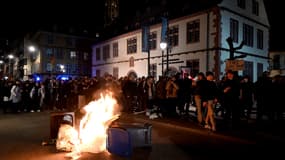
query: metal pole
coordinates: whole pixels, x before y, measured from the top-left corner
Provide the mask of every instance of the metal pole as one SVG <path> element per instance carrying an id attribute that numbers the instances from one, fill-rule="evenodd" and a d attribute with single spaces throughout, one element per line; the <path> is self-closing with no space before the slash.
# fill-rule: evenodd
<path id="1" fill-rule="evenodd" d="M 170 71 L 169 70 L 169 54 L 168 45 L 166 48 L 167 53 L 166 57 L 167 55 L 166 59 L 167 57 L 166 62 L 166 72 Z"/>
<path id="2" fill-rule="evenodd" d="M 150 73 L 150 50 L 148 48 L 148 76 L 152 75 Z"/>
<path id="3" fill-rule="evenodd" d="M 164 75 L 163 71 L 164 67 L 164 60 L 163 62 L 164 58 L 164 51 L 162 49 L 162 57 L 161 55 L 162 61 L 161 62 L 162 68 L 161 75 L 163 76 Z"/>

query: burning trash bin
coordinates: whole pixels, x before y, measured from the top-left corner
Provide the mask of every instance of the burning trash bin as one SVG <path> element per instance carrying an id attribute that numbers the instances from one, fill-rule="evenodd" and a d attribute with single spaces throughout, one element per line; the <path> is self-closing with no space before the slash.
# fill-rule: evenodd
<path id="1" fill-rule="evenodd" d="M 74 127 L 75 125 L 75 116 L 74 112 L 51 112 L 50 115 L 50 139 L 57 139 L 59 129 L 61 124 L 64 123 L 71 123 L 70 125 Z M 71 118 L 71 122 L 69 122 L 67 121 L 67 117 L 70 117 Z M 65 118 L 64 120 L 64 116 L 66 116 Z"/>
<path id="2" fill-rule="evenodd" d="M 76 148 L 79 144 L 78 136 L 78 132 L 74 129 L 73 124 L 73 117 L 70 115 L 64 115 L 63 118 L 62 122 L 60 125 L 56 142 L 56 149 L 60 151 L 68 151 L 68 152 L 76 150 Z"/>

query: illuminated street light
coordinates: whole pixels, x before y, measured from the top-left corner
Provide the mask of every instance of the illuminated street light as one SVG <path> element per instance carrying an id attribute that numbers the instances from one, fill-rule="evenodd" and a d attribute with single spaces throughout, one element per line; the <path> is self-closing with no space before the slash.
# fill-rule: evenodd
<path id="1" fill-rule="evenodd" d="M 0 73 L 2 70 L 2 64 L 5 62 L 2 60 L 0 60 Z"/>
<path id="2" fill-rule="evenodd" d="M 165 42 L 161 42 L 160 44 L 160 48 L 163 50 L 167 47 L 167 43 Z"/>
<path id="3" fill-rule="evenodd" d="M 9 65 L 8 63 L 9 67 L 9 74 L 12 75 L 13 75 L 13 67 L 12 69 L 13 65 L 11 60 L 15 57 L 11 54 L 9 54 L 8 57 L 9 61 Z"/>
<path id="4" fill-rule="evenodd" d="M 64 69 L 64 65 L 60 65 L 60 69 L 63 70 Z"/>
<path id="5" fill-rule="evenodd" d="M 167 46 L 167 43 L 163 42 L 160 43 L 160 47 L 162 50 L 162 56 L 161 54 L 162 59 L 161 64 L 162 66 L 161 73 L 163 77 L 164 63 L 163 59 L 164 55 L 164 50 Z"/>
<path id="6" fill-rule="evenodd" d="M 61 64 L 60 67 L 60 71 L 64 73 L 66 72 L 65 67 L 65 66 Z"/>
<path id="7" fill-rule="evenodd" d="M 163 75 L 163 69 L 164 69 L 164 60 L 163 60 L 163 57 L 164 57 L 164 49 L 166 49 L 167 48 L 167 43 L 163 41 L 160 43 L 160 47 L 162 49 L 162 62 L 161 65 L 162 65 L 162 75 Z M 168 61 L 168 55 L 167 55 L 167 61 Z M 168 66 L 167 66 L 167 69 L 168 69 Z M 168 53 L 167 53 L 168 54 Z"/>
<path id="8" fill-rule="evenodd" d="M 9 55 L 8 56 L 8 57 L 10 60 L 14 58 L 15 57 L 11 54 Z"/>
<path id="9" fill-rule="evenodd" d="M 35 65 L 34 62 L 35 64 L 34 60 L 35 61 L 37 57 L 35 50 L 36 52 L 36 47 L 34 45 L 31 45 L 27 46 L 27 48 L 29 53 L 30 61 L 30 73 L 33 74 L 34 73 L 36 69 L 35 70 Z"/>
<path id="10" fill-rule="evenodd" d="M 35 52 L 36 48 L 33 46 L 29 46 L 28 49 L 30 52 Z"/>

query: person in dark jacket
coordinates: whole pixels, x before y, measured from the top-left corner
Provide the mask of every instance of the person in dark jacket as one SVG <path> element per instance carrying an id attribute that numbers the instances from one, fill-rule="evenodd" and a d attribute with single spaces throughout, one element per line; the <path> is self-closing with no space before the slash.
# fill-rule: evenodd
<path id="1" fill-rule="evenodd" d="M 10 97 L 11 95 L 11 91 L 10 93 L 12 86 L 12 82 L 10 81 L 5 81 L 3 87 L 2 93 L 3 99 L 3 112 L 4 114 L 7 113 L 7 110 L 10 105 L 11 105 L 11 101 Z"/>
<path id="2" fill-rule="evenodd" d="M 216 124 L 214 114 L 214 103 L 218 102 L 217 101 L 218 93 L 218 89 L 216 83 L 212 80 L 214 80 L 214 76 L 213 72 L 208 72 L 206 73 L 206 77 L 207 81 L 205 83 L 205 87 L 203 91 L 202 92 L 201 97 L 203 104 L 203 106 L 207 108 L 207 112 L 205 120 L 205 128 L 210 129 L 213 131 L 216 131 Z"/>
<path id="3" fill-rule="evenodd" d="M 250 79 L 248 75 L 244 76 L 241 82 L 241 93 L 240 97 L 242 110 L 241 108 L 241 116 L 249 120 L 250 117 L 253 104 L 253 87 L 254 89 L 253 83 Z"/>
<path id="4" fill-rule="evenodd" d="M 225 116 L 226 120 L 230 120 L 231 118 L 231 123 L 232 127 L 236 128 L 239 126 L 240 120 L 240 107 L 239 103 L 240 89 L 240 85 L 238 80 L 237 79 L 237 74 L 230 70 L 226 73 L 226 79 L 223 85 L 224 101 L 225 108 L 226 110 L 226 114 Z"/>

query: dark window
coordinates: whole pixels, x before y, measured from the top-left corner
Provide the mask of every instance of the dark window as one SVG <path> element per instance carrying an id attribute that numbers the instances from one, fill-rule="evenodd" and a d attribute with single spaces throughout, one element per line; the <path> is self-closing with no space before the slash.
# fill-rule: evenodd
<path id="1" fill-rule="evenodd" d="M 113 69 L 113 78 L 114 76 L 117 80 L 119 76 L 119 69 L 120 68 L 116 67 L 114 68 Z"/>
<path id="2" fill-rule="evenodd" d="M 136 37 L 132 37 L 134 38 L 127 39 L 127 54 L 133 54 L 137 52 L 137 38 Z"/>
<path id="3" fill-rule="evenodd" d="M 103 60 L 108 60 L 106 59 L 110 58 L 110 45 L 106 45 L 104 46 L 103 47 Z"/>
<path id="4" fill-rule="evenodd" d="M 187 60 L 186 63 L 186 67 L 189 68 L 190 68 L 190 73 L 191 77 L 193 77 L 197 76 L 197 75 L 199 72 L 199 60 L 197 59 L 193 59 L 195 60 Z"/>
<path id="5" fill-rule="evenodd" d="M 64 50 L 61 48 L 55 48 L 53 49 L 54 51 L 55 56 L 56 54 L 56 58 L 60 59 L 64 59 Z"/>
<path id="6" fill-rule="evenodd" d="M 69 46 L 75 46 L 75 39 L 70 38 L 66 38 L 65 41 L 66 41 L 66 45 Z"/>
<path id="7" fill-rule="evenodd" d="M 49 58 L 53 56 L 54 55 L 52 49 L 53 48 L 46 48 L 46 56 Z"/>
<path id="8" fill-rule="evenodd" d="M 263 31 L 259 29 L 257 29 L 257 48 L 259 49 L 263 49 Z"/>
<path id="9" fill-rule="evenodd" d="M 179 30 L 178 25 L 174 26 L 173 26 L 169 28 L 168 39 L 169 46 L 177 46 L 178 44 L 178 40 Z"/>
<path id="10" fill-rule="evenodd" d="M 233 19 L 230 19 L 230 35 L 233 40 L 233 42 L 239 43 L 238 42 L 238 37 L 239 33 L 238 32 L 239 28 L 239 24 L 237 20 Z"/>
<path id="11" fill-rule="evenodd" d="M 253 46 L 253 27 L 249 25 L 245 24 L 243 24 L 243 39 L 245 43 L 245 45 L 249 46 Z"/>
<path id="12" fill-rule="evenodd" d="M 71 64 L 66 64 L 65 73 L 67 74 L 71 74 L 71 70 L 72 68 Z"/>
<path id="13" fill-rule="evenodd" d="M 263 64 L 261 63 L 257 63 L 257 77 L 261 77 L 263 73 Z"/>
<path id="14" fill-rule="evenodd" d="M 200 32 L 200 22 L 199 20 L 195 20 L 195 21 L 188 22 L 187 25 L 187 43 L 190 43 L 199 42 Z"/>
<path id="15" fill-rule="evenodd" d="M 118 43 L 116 42 L 117 43 L 113 43 L 113 57 L 118 57 Z"/>
<path id="16" fill-rule="evenodd" d="M 75 74 L 78 73 L 78 64 L 71 64 L 71 74 Z"/>
<path id="17" fill-rule="evenodd" d="M 48 35 L 47 38 L 47 44 L 53 44 L 54 42 L 54 36 L 50 35 Z"/>
<path id="18" fill-rule="evenodd" d="M 244 61 L 244 67 L 243 74 L 244 76 L 247 75 L 252 78 L 253 78 L 253 62 L 248 61 Z"/>
<path id="19" fill-rule="evenodd" d="M 243 9 L 247 8 L 246 7 L 246 5 L 245 0 L 237 0 L 237 3 L 238 7 L 242 8 Z"/>
<path id="20" fill-rule="evenodd" d="M 96 48 L 96 61 L 99 61 L 101 58 L 100 48 Z"/>
<path id="21" fill-rule="evenodd" d="M 252 12 L 253 14 L 258 16 L 259 14 L 259 4 L 256 0 L 252 0 Z"/>
<path id="22" fill-rule="evenodd" d="M 157 33 L 155 32 L 151 32 L 149 35 L 149 49 L 151 50 L 155 50 L 156 49 L 157 39 Z"/>

